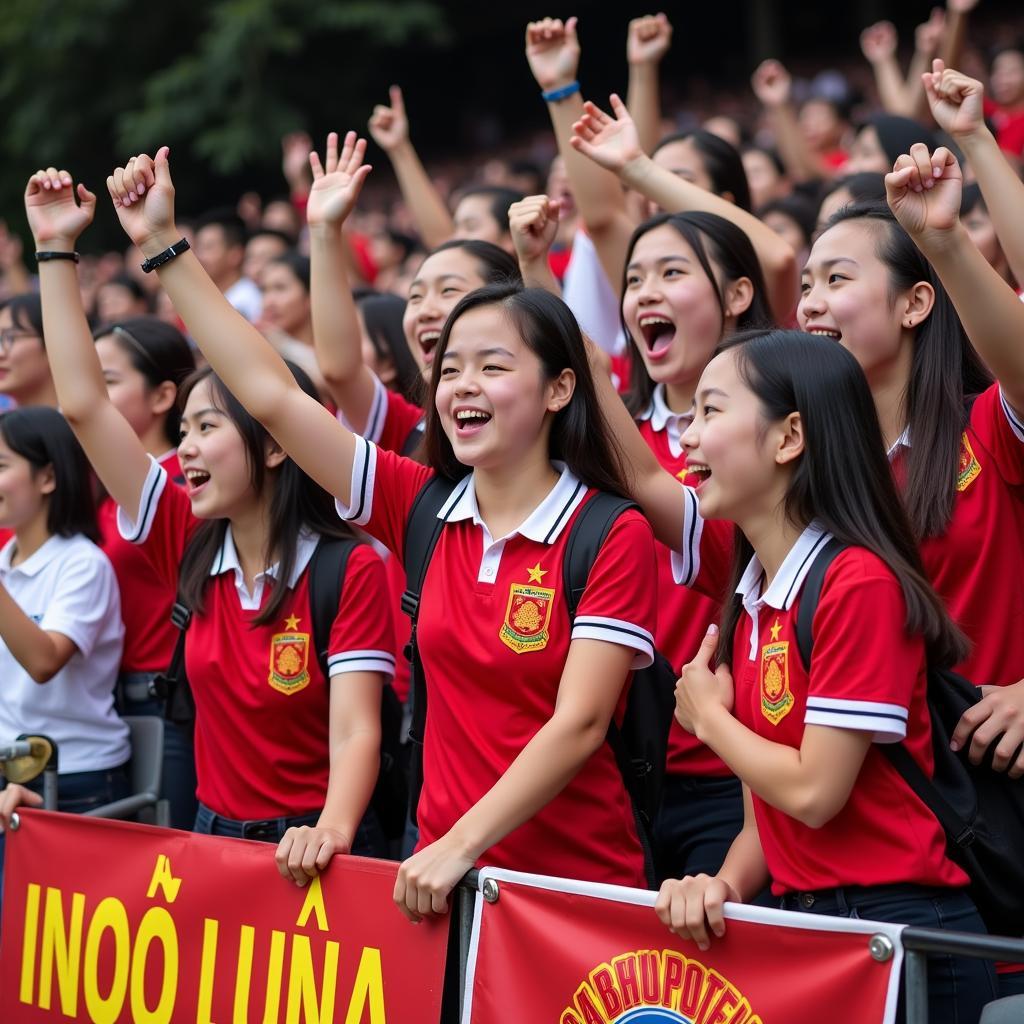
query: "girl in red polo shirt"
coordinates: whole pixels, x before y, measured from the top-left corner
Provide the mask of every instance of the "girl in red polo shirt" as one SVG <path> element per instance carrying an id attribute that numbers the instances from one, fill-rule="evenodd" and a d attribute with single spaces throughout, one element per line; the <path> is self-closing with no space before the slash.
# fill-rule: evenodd
<path id="1" fill-rule="evenodd" d="M 655 551 L 648 524 L 633 510 L 615 522 L 596 560 L 572 625 L 567 621 L 560 567 L 573 518 L 596 488 L 622 493 L 621 465 L 598 408 L 578 326 L 565 306 L 543 291 L 496 285 L 463 298 L 446 323 L 435 350 L 425 443 L 429 469 L 353 435 L 298 389 L 271 347 L 232 310 L 190 252 L 161 265 L 160 278 L 208 358 L 252 412 L 310 473 L 337 496 L 341 513 L 402 556 L 406 520 L 417 494 L 435 471 L 458 483 L 441 513 L 446 520 L 424 586 L 418 637 L 431 699 L 424 748 L 424 786 L 419 804 L 420 846 L 399 872 L 395 900 L 411 919 L 446 910 L 448 894 L 467 869 L 483 861 L 524 870 L 630 885 L 644 884 L 643 858 L 628 796 L 606 736 L 632 669 L 651 663 L 653 645 Z M 155 159 L 136 157 L 108 181 L 122 225 L 150 256 L 165 251 L 175 230 L 166 148 Z M 365 170 L 355 169 L 353 193 Z"/>
<path id="2" fill-rule="evenodd" d="M 926 665 L 951 666 L 963 658 L 968 644 L 930 587 L 885 458 L 871 394 L 856 360 L 842 348 L 797 332 L 777 331 L 725 343 L 699 380 L 696 416 L 683 437 L 703 516 L 735 522 L 739 537 L 721 633 L 712 626 L 696 659 L 685 667 L 677 691 L 677 719 L 718 754 L 744 783 L 747 817 L 719 872 L 664 883 L 657 904 L 658 915 L 672 930 L 708 948 L 709 934 L 724 935 L 723 903 L 749 901 L 769 879 L 784 908 L 984 933 L 984 926 L 966 891 L 967 875 L 946 856 L 943 828 L 875 745 L 901 741 L 926 773 L 933 771 Z M 974 1021 L 996 989 L 990 964 L 937 956 L 929 959 L 930 1020 L 960 1024 Z M 809 672 L 803 665 L 795 639 L 802 586 L 815 557 L 833 536 L 847 546 L 827 570 L 813 624 L 814 652 Z"/>
<path id="3" fill-rule="evenodd" d="M 196 703 L 195 744 L 199 807 L 196 831 L 278 842 L 278 867 L 301 885 L 338 852 L 382 853 L 372 814 L 363 819 L 378 771 L 381 685 L 393 672 L 392 627 L 386 608 L 383 564 L 368 545 L 360 545 L 349 556 L 338 613 L 326 648 L 330 679 L 324 679 L 311 634 L 309 566 L 320 538 L 347 536 L 334 517 L 331 499 L 278 448 L 208 368 L 192 375 L 181 387 L 182 412 L 178 454 L 187 484 L 176 488 L 108 395 L 79 296 L 73 261 L 54 257 L 40 263 L 41 288 L 60 323 L 50 357 L 60 403 L 107 491 L 118 504 L 118 526 L 124 538 L 144 548 L 152 573 L 174 589 L 194 614 L 186 636 L 185 665 Z M 41 250 L 73 253 L 76 237 L 92 218 L 96 198 L 79 184 L 77 206 L 70 174 L 52 169 L 32 176 L 25 196 Z M 316 401 L 312 383 L 294 369 L 299 386 Z"/>

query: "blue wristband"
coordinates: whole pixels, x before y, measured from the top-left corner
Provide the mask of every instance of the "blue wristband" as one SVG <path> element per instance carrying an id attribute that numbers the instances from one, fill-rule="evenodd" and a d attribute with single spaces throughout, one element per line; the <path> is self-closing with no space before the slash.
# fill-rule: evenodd
<path id="1" fill-rule="evenodd" d="M 561 101 L 575 94 L 580 91 L 580 85 L 578 81 L 574 81 L 571 83 L 558 89 L 542 92 L 542 99 L 548 103 Z"/>

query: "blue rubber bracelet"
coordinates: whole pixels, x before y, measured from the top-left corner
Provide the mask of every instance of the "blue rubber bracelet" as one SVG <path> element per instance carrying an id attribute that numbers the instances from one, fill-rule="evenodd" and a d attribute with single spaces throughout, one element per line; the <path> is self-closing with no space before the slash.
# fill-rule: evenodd
<path id="1" fill-rule="evenodd" d="M 561 88 L 541 93 L 542 99 L 546 102 L 558 102 L 567 98 L 575 94 L 580 91 L 580 85 L 577 80 Z"/>

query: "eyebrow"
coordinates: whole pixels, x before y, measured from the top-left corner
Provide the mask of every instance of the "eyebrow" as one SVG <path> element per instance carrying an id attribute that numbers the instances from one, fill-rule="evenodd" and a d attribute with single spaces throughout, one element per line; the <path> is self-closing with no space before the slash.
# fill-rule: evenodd
<path id="1" fill-rule="evenodd" d="M 499 346 L 481 350 L 476 354 L 481 357 L 494 356 L 503 356 L 511 359 L 515 358 L 514 353 Z M 442 361 L 452 356 L 459 356 L 459 350 L 448 348 L 442 357 Z"/>
<path id="2" fill-rule="evenodd" d="M 468 282 L 468 279 L 462 275 L 454 272 L 450 272 L 445 274 L 440 275 L 437 279 L 438 283 L 451 279 L 456 279 L 463 282 Z M 415 278 L 410 285 L 410 290 L 414 287 L 421 286 L 425 283 L 423 278 Z"/>
<path id="3" fill-rule="evenodd" d="M 674 262 L 683 262 L 688 264 L 692 262 L 686 255 L 680 254 L 661 257 L 654 261 L 655 266 L 662 266 L 667 263 Z M 636 268 L 640 266 L 640 261 L 633 261 L 625 268 L 628 270 Z"/>
<path id="4" fill-rule="evenodd" d="M 728 398 L 728 394 L 722 389 L 714 387 L 710 387 L 702 390 L 700 393 L 700 398 L 706 398 L 712 395 L 718 395 L 722 397 Z"/>
<path id="5" fill-rule="evenodd" d="M 211 413 L 219 416 L 223 416 L 226 414 L 221 410 L 211 407 L 206 407 L 194 413 L 190 416 L 183 414 L 181 418 L 182 420 L 198 418 Z"/>
<path id="6" fill-rule="evenodd" d="M 820 265 L 822 269 L 828 269 L 839 263 L 848 263 L 859 267 L 859 263 L 854 259 L 850 257 L 837 257 L 823 261 Z M 810 270 L 810 263 L 803 268 L 802 274 L 807 274 Z"/>

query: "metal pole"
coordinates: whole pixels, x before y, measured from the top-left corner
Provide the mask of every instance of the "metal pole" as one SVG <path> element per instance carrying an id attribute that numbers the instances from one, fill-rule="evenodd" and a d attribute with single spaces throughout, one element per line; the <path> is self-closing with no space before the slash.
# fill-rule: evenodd
<path id="1" fill-rule="evenodd" d="M 474 916 L 476 897 L 476 889 L 461 885 L 458 891 L 459 965 L 459 1003 L 460 1021 L 462 1017 L 466 997 L 468 961 Z"/>
<path id="2" fill-rule="evenodd" d="M 906 1024 L 928 1024 L 927 958 L 927 953 L 907 949 L 905 953 Z"/>
<path id="3" fill-rule="evenodd" d="M 43 776 L 43 791 L 44 809 L 49 810 L 58 810 L 58 773 L 55 765 L 48 765 L 44 771 Z"/>

